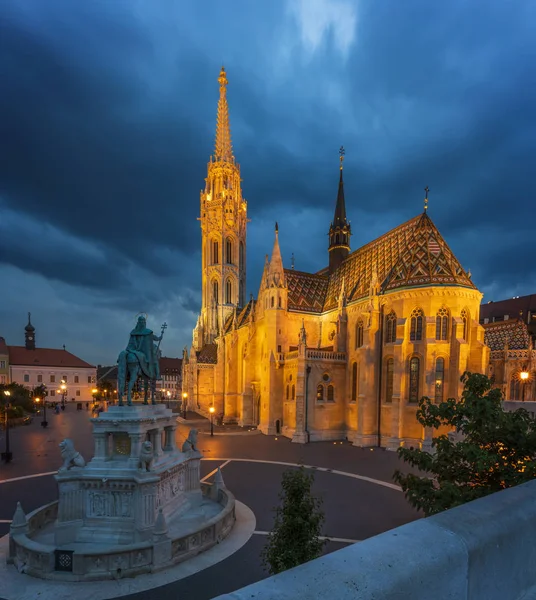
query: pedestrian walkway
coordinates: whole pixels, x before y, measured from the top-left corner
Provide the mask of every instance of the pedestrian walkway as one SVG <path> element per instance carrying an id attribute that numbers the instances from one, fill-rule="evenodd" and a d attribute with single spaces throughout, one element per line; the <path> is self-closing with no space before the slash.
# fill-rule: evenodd
<path id="1" fill-rule="evenodd" d="M 210 435 L 211 429 L 211 424 L 210 419 L 194 411 L 187 411 L 185 419 L 182 413 L 177 415 L 177 422 L 182 425 L 193 428 L 197 428 L 199 434 Z M 213 427 L 213 435 L 253 435 L 262 433 L 255 427 L 243 427 L 238 425 L 228 424 L 220 425 L 216 423 L 216 418 L 214 418 Z"/>

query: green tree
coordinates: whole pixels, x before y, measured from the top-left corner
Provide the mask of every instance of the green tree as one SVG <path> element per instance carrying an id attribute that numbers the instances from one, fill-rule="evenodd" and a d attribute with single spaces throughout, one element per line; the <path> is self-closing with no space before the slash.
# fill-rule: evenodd
<path id="1" fill-rule="evenodd" d="M 272 575 L 302 564 L 316 558 L 321 554 L 325 541 L 320 539 L 321 528 L 324 521 L 324 515 L 321 509 L 321 499 L 312 495 L 311 488 L 314 478 L 313 473 L 307 473 L 302 465 L 298 470 L 284 471 L 282 479 L 282 490 L 279 495 L 281 503 L 275 510 L 275 518 L 273 531 L 269 534 L 267 543 L 262 552 L 263 565 Z"/>
<path id="2" fill-rule="evenodd" d="M 6 402 L 9 403 L 12 408 L 14 408 L 16 413 L 20 413 L 21 411 L 33 412 L 33 402 L 31 394 L 31 391 L 22 385 L 17 383 L 12 383 L 8 384 L 0 384 L 0 394 L 2 405 L 4 407 Z M 9 396 L 4 395 L 4 391 L 9 391 Z M 19 406 L 20 410 L 15 408 Z"/>
<path id="3" fill-rule="evenodd" d="M 437 429 L 441 426 L 448 426 L 457 430 L 453 440 L 446 435 L 433 436 L 432 453 L 412 448 L 398 448 L 400 458 L 426 475 L 421 476 L 411 473 L 404 474 L 397 470 L 393 478 L 402 488 L 409 503 L 429 516 L 506 488 L 515 486 L 533 479 L 536 474 L 536 420 L 523 408 L 510 413 L 503 409 L 502 391 L 493 388 L 493 380 L 484 375 L 466 372 L 460 380 L 465 384 L 461 400 L 451 399 L 436 405 L 427 396 L 421 399 L 416 419 L 425 427 Z"/>

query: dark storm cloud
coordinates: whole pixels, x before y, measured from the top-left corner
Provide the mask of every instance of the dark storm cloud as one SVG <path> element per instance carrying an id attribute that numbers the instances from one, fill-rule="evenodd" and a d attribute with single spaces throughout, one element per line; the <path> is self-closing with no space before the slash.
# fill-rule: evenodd
<path id="1" fill-rule="evenodd" d="M 280 221 L 282 254 L 287 267 L 294 252 L 297 268 L 315 271 L 327 263 L 326 236 L 337 192 L 339 145 L 346 146 L 345 181 L 354 249 L 422 211 L 423 186 L 430 185 L 430 215 L 479 287 L 494 297 L 531 292 L 536 273 L 529 250 L 533 234 L 527 225 L 534 188 L 531 165 L 536 149 L 536 89 L 532 82 L 535 65 L 536 15 L 531 1 L 508 3 L 454 0 L 448 3 L 315 0 L 313 13 L 308 2 L 253 3 L 241 0 L 232 3 L 116 0 L 109 2 L 74 3 L 63 0 L 16 0 L 1 3 L 0 60 L 4 83 L 0 101 L 2 144 L 0 151 L 0 259 L 12 288 L 27 293 L 17 282 L 22 273 L 60 282 L 65 311 L 74 304 L 72 319 L 85 312 L 115 328 L 127 327 L 131 314 L 143 309 L 171 320 L 170 338 L 180 348 L 187 339 L 200 303 L 199 198 L 214 137 L 218 70 L 222 60 L 227 66 L 234 151 L 241 166 L 244 194 L 249 203 L 248 291 L 257 292 L 264 254 L 272 252 L 274 220 Z M 48 318 L 58 300 L 53 287 L 42 299 L 42 318 Z M 19 319 L 17 303 L 0 309 L 1 322 Z M 350 31 L 347 15 L 355 13 L 357 26 Z M 89 351 L 96 355 L 105 342 L 98 340 Z"/>

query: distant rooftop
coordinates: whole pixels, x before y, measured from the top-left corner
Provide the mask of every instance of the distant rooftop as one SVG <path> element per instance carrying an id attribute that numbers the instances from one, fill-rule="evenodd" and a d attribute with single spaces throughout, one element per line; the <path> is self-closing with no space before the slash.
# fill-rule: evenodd
<path id="1" fill-rule="evenodd" d="M 79 368 L 95 368 L 94 366 L 79 358 L 66 350 L 60 349 L 40 348 L 28 349 L 24 346 L 8 346 L 10 364 L 14 366 L 29 366 Z"/>

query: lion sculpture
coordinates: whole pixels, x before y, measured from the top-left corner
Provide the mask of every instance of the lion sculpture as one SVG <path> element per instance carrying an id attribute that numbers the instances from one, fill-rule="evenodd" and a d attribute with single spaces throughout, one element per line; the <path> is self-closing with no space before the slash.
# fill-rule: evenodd
<path id="1" fill-rule="evenodd" d="M 150 471 L 153 458 L 153 447 L 151 441 L 145 441 L 142 446 L 139 458 L 139 468 L 144 471 Z"/>
<path id="2" fill-rule="evenodd" d="M 60 467 L 59 471 L 65 471 L 70 469 L 74 467 L 80 467 L 80 468 L 85 466 L 85 460 L 79 452 L 75 450 L 72 440 L 67 438 L 65 439 L 59 444 L 61 456 L 64 464 Z"/>
<path id="3" fill-rule="evenodd" d="M 197 429 L 191 429 L 186 440 L 184 442 L 182 446 L 182 452 L 185 453 L 193 451 L 196 452 L 197 450 Z"/>

